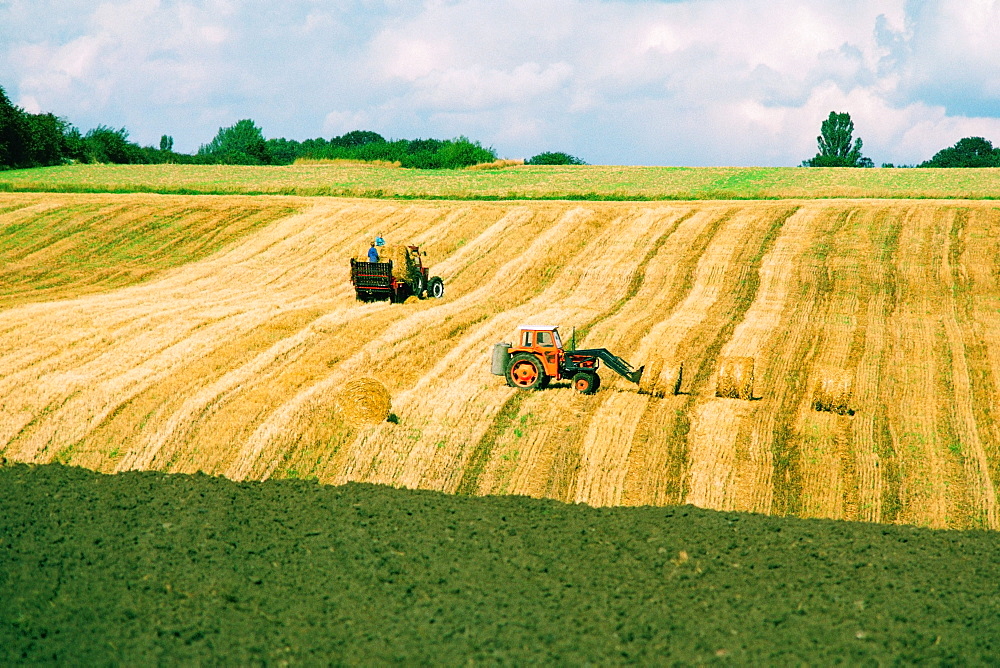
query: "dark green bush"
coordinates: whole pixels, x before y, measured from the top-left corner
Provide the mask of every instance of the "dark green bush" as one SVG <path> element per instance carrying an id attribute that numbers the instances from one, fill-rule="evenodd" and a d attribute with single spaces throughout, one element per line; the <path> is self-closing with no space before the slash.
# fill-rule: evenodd
<path id="1" fill-rule="evenodd" d="M 584 165 L 588 163 L 578 158 L 563 152 L 543 152 L 527 160 L 524 164 L 531 165 Z"/>
<path id="2" fill-rule="evenodd" d="M 211 162 L 215 162 L 223 164 L 258 165 L 271 164 L 271 157 L 261 129 L 250 119 L 242 119 L 232 126 L 221 128 L 211 142 L 199 148 L 198 155 L 206 158 Z"/>
<path id="3" fill-rule="evenodd" d="M 982 137 L 967 137 L 960 140 L 953 146 L 942 150 L 937 153 L 929 160 L 919 165 L 923 167 L 956 168 L 971 168 L 1000 167 L 1000 148 L 994 148 L 990 141 Z"/>
<path id="4" fill-rule="evenodd" d="M 128 140 L 128 132 L 124 127 L 117 130 L 102 125 L 89 131 L 83 138 L 83 145 L 84 157 L 87 162 L 100 163 L 129 164 L 140 164 L 148 162 L 144 152 L 138 145 Z"/>

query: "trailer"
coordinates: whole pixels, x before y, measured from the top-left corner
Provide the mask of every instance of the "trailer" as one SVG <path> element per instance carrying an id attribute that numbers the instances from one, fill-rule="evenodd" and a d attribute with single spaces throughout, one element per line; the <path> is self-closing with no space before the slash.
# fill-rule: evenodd
<path id="1" fill-rule="evenodd" d="M 422 263 L 425 253 L 421 253 L 418 246 L 405 246 L 405 251 L 396 258 L 383 262 L 370 262 L 352 258 L 350 262 L 350 279 L 358 300 L 364 302 L 383 300 L 388 300 L 392 303 L 401 303 L 411 296 L 416 296 L 421 299 L 429 297 L 440 299 L 444 296 L 444 284 L 442 278 L 435 276 L 429 276 L 429 269 Z"/>

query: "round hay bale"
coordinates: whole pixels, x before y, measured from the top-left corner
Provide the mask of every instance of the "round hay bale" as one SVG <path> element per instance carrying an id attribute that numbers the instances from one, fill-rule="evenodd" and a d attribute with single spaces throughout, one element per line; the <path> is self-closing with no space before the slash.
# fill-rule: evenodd
<path id="1" fill-rule="evenodd" d="M 753 398 L 754 367 L 754 358 L 750 357 L 720 357 L 716 393 L 717 397 L 749 400 Z"/>
<path id="2" fill-rule="evenodd" d="M 664 364 L 660 372 L 658 384 L 661 393 L 660 396 L 673 396 L 679 394 L 683 373 L 683 362 Z"/>
<path id="3" fill-rule="evenodd" d="M 663 396 L 659 387 L 660 373 L 663 366 L 663 358 L 654 355 L 647 364 L 639 383 L 639 392 L 642 394 L 648 394 L 654 396 Z"/>
<path id="4" fill-rule="evenodd" d="M 338 392 L 336 396 L 336 403 L 345 421 L 355 426 L 372 425 L 379 424 L 387 419 L 391 410 L 391 398 L 388 391 L 382 383 L 372 378 L 365 377 L 355 379 L 344 385 Z"/>
<path id="5" fill-rule="evenodd" d="M 679 390 L 683 371 L 683 363 L 666 360 L 659 356 L 653 356 L 647 365 L 640 380 L 639 392 L 661 398 L 665 396 L 672 396 L 677 394 Z"/>
<path id="6" fill-rule="evenodd" d="M 851 412 L 849 405 L 851 399 L 853 379 L 851 373 L 842 369 L 821 369 L 816 385 L 813 400 L 814 410 L 834 412 L 840 415 L 845 415 Z"/>

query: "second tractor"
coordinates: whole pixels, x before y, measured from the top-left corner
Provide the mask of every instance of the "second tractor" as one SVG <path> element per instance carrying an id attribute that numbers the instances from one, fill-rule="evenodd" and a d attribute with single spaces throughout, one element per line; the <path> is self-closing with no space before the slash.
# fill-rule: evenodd
<path id="1" fill-rule="evenodd" d="M 557 326 L 539 325 L 521 325 L 518 330 L 516 345 L 509 343 L 498 343 L 494 345 L 492 361 L 492 374 L 505 376 L 508 386 L 524 389 L 544 389 L 551 381 L 570 380 L 573 388 L 584 394 L 592 394 L 600 388 L 601 380 L 598 372 L 602 362 L 609 369 L 634 383 L 639 384 L 645 367 L 634 368 L 627 362 L 604 348 L 595 349 L 565 350 Z"/>

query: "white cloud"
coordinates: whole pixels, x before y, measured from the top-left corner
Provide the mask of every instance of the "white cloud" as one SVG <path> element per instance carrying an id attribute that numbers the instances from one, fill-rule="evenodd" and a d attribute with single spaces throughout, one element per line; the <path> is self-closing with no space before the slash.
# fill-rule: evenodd
<path id="1" fill-rule="evenodd" d="M 384 60 L 383 71 L 385 76 L 391 78 L 398 78 L 408 81 L 415 81 L 445 67 L 450 60 L 447 50 L 443 45 L 430 40 L 400 38 L 381 47 L 387 50 L 389 56 Z"/>
<path id="2" fill-rule="evenodd" d="M 363 129 L 370 129 L 373 122 L 371 114 L 361 111 L 332 111 L 325 115 L 322 128 L 324 136 L 339 136 L 351 131 Z"/>
<path id="3" fill-rule="evenodd" d="M 1000 25 L 1000 4 L 994 0 L 938 0 L 934 2 L 915 2 L 910 5 L 903 27 L 882 29 L 882 39 L 891 49 L 886 68 L 899 84 L 895 94 L 897 99 L 906 100 L 918 99 L 945 107 L 951 115 L 973 116 L 979 114 L 995 116 L 1000 108 Z"/>
<path id="4" fill-rule="evenodd" d="M 614 2 L 591 0 L 429 0 L 419 3 L 396 0 L 293 0 L 273 5 L 233 0 L 13 0 L 0 6 L 0 83 L 19 104 L 62 115 L 85 129 L 100 123 L 128 128 L 133 138 L 154 144 L 162 133 L 174 135 L 180 150 L 193 150 L 239 118 L 253 118 L 269 135 L 301 139 L 367 128 L 392 137 L 470 136 L 508 156 L 525 157 L 543 150 L 566 150 L 592 162 L 672 164 L 797 164 L 814 153 L 819 124 L 831 110 L 850 112 L 874 162 L 916 163 L 967 135 L 984 135 L 1000 145 L 1000 3 L 995 0 L 842 0 L 709 0 Z"/>
<path id="5" fill-rule="evenodd" d="M 19 101 L 22 108 L 29 113 L 34 114 L 45 113 L 38 101 L 32 96 L 24 96 Z"/>
<path id="6" fill-rule="evenodd" d="M 525 63 L 507 71 L 485 69 L 479 66 L 433 72 L 414 81 L 412 100 L 417 105 L 424 108 L 443 110 L 467 110 L 482 109 L 507 104 L 530 104 L 535 98 L 557 91 L 572 75 L 572 69 L 567 63 L 555 63 L 543 68 L 538 63 Z"/>

